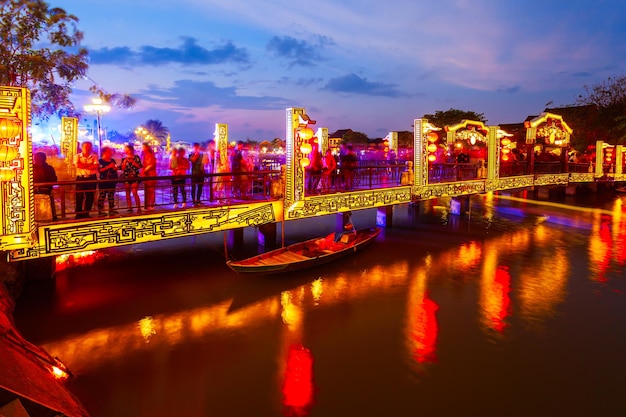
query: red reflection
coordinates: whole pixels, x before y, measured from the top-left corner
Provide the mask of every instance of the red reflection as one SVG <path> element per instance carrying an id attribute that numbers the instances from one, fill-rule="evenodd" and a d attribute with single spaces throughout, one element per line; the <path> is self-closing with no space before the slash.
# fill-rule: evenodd
<path id="1" fill-rule="evenodd" d="M 597 267 L 598 271 L 597 280 L 599 282 L 604 283 L 608 282 L 608 277 L 607 279 L 606 274 L 609 269 L 610 265 L 611 249 L 612 245 L 611 226 L 610 220 L 607 216 L 602 216 L 602 219 L 599 232 L 599 236 L 601 241 L 604 248 L 603 253 L 599 257 Z"/>
<path id="2" fill-rule="evenodd" d="M 91 265 L 104 256 L 103 252 L 93 251 L 87 251 L 83 252 L 79 252 L 67 255 L 61 255 L 56 257 L 56 268 L 57 272 L 59 272 L 73 266 L 84 266 Z"/>
<path id="3" fill-rule="evenodd" d="M 510 283 L 511 279 L 508 267 L 504 266 L 498 267 L 492 288 L 493 294 L 498 297 L 497 308 L 493 310 L 493 314 L 491 318 L 492 324 L 492 328 L 501 334 L 506 326 L 505 320 L 509 313 L 510 302 L 510 298 L 509 294 L 510 290 Z"/>
<path id="4" fill-rule="evenodd" d="M 292 345 L 289 350 L 284 381 L 282 389 L 283 396 L 284 416 L 308 416 L 312 407 L 314 390 L 313 381 L 313 356 L 310 350 L 301 345 Z"/>
<path id="5" fill-rule="evenodd" d="M 413 338 L 415 342 L 415 346 L 414 357 L 418 363 L 431 363 L 437 361 L 436 351 L 436 347 L 438 332 L 438 324 L 436 316 L 439 306 L 425 294 L 423 299 L 416 312 L 415 326 L 413 330 Z"/>

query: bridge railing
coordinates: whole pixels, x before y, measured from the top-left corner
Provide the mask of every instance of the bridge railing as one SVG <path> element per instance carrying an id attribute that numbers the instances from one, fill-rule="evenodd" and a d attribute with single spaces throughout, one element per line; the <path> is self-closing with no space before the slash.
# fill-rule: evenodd
<path id="1" fill-rule="evenodd" d="M 314 174 L 307 170 L 305 175 L 306 185 L 306 195 L 310 195 L 327 194 L 348 191 L 365 190 L 395 187 L 402 184 L 402 175 L 408 170 L 405 162 L 391 164 L 382 161 L 381 163 L 370 165 L 361 164 L 355 168 L 349 169 L 340 167 L 330 172 L 324 172 L 321 174 Z"/>
<path id="2" fill-rule="evenodd" d="M 429 183 L 442 183 L 462 181 L 472 180 L 481 178 L 479 175 L 480 164 L 464 163 L 435 163 L 430 166 L 429 173 Z"/>
<path id="3" fill-rule="evenodd" d="M 50 201 L 54 220 L 64 220 L 85 217 L 102 217 L 138 213 L 143 211 L 162 210 L 219 204 L 235 204 L 252 200 L 273 200 L 272 184 L 280 178 L 280 171 L 252 171 L 237 173 L 220 173 L 203 175 L 141 177 L 141 178 L 80 181 L 63 181 L 51 183 L 35 183 L 35 193 L 44 204 Z M 148 203 L 147 198 L 152 191 L 154 195 L 154 205 Z M 90 201 L 94 202 L 90 210 L 86 212 L 85 206 Z M 82 200 L 83 210 L 76 210 L 77 204 Z M 134 193 L 135 189 L 140 200 L 138 205 Z"/>

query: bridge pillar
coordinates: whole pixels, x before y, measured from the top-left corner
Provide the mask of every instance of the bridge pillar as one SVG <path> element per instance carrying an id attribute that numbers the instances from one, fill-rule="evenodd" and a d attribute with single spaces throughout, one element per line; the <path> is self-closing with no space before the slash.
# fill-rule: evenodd
<path id="1" fill-rule="evenodd" d="M 244 228 L 234 228 L 236 229 L 231 229 L 227 231 L 227 244 L 229 250 L 237 250 L 243 246 L 244 236 Z"/>
<path id="2" fill-rule="evenodd" d="M 382 207 L 379 207 L 377 210 L 376 225 L 380 227 L 392 227 L 393 221 L 393 206 L 386 206 Z"/>
<path id="3" fill-rule="evenodd" d="M 459 216 L 469 211 L 470 200 L 470 196 L 460 196 L 458 197 L 452 197 L 450 204 L 450 210 L 453 215 Z"/>
<path id="4" fill-rule="evenodd" d="M 272 248 L 276 246 L 277 238 L 277 228 L 276 223 L 267 223 L 259 226 L 257 232 L 257 240 L 259 245 L 265 248 Z"/>

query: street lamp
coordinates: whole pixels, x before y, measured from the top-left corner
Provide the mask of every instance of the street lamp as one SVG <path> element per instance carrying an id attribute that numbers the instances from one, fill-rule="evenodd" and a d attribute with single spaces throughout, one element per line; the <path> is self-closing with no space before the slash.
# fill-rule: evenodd
<path id="1" fill-rule="evenodd" d="M 103 102 L 103 100 L 99 98 L 93 98 L 91 104 L 84 105 L 84 110 L 92 114 L 96 115 L 97 119 L 98 139 L 99 149 L 100 153 L 102 149 L 102 144 L 101 121 L 102 115 L 107 113 L 111 110 L 110 106 Z"/>

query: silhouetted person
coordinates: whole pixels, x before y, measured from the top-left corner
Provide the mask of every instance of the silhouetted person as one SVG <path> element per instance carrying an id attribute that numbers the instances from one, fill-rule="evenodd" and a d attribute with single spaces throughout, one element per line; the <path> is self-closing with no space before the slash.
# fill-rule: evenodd
<path id="1" fill-rule="evenodd" d="M 34 193 L 39 194 L 48 195 L 50 199 L 52 215 L 52 219 L 56 221 L 56 210 L 54 198 L 52 192 L 53 188 L 52 185 L 37 185 L 39 184 L 57 182 L 57 176 L 54 168 L 46 162 L 46 154 L 42 152 L 37 152 L 34 156 L 33 174 L 34 188 Z"/>

